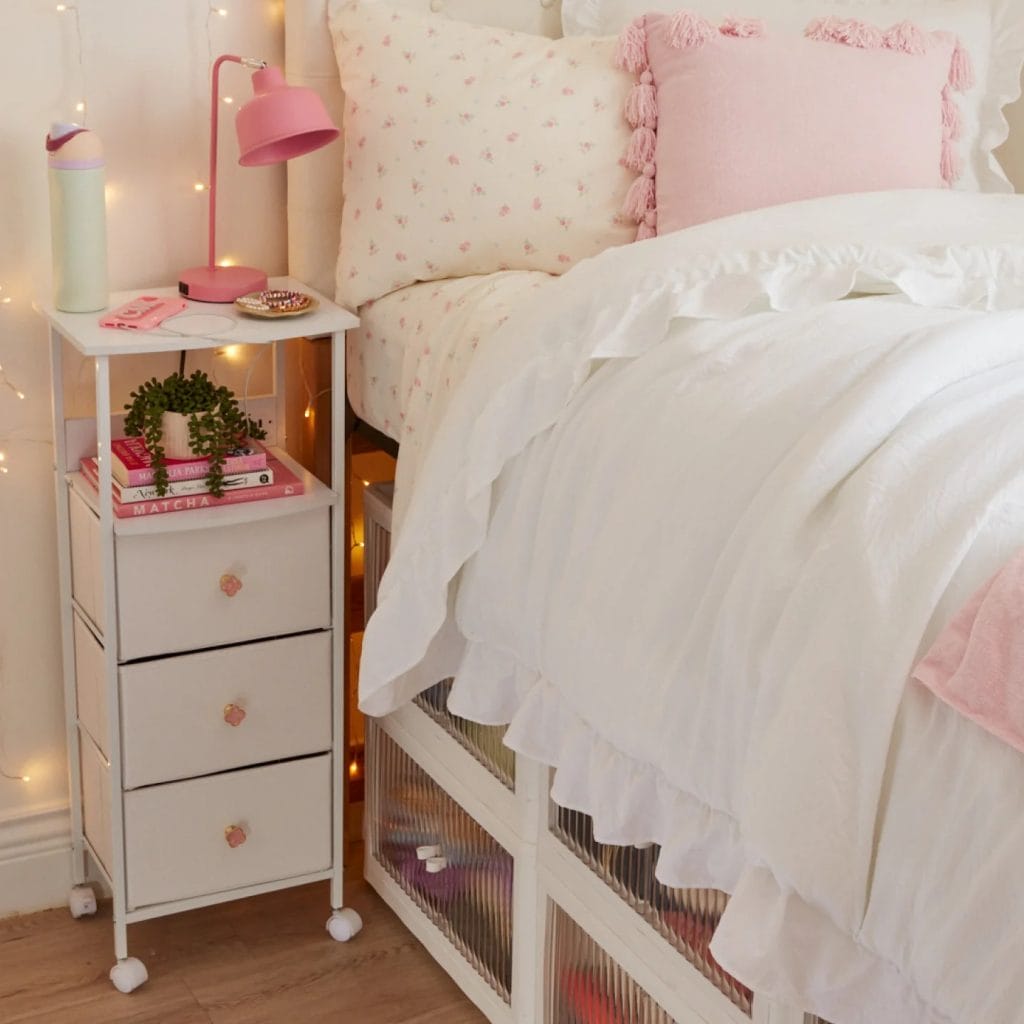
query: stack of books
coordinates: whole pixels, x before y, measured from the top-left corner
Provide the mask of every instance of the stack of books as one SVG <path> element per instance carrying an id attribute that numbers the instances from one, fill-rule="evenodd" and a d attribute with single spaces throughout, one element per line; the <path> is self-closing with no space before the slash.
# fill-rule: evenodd
<path id="1" fill-rule="evenodd" d="M 141 437 L 126 437 L 113 440 L 111 464 L 114 514 L 120 518 L 125 518 L 251 502 L 303 494 L 303 481 L 259 444 L 251 440 L 228 455 L 224 462 L 223 496 L 216 497 L 209 493 L 207 478 L 210 463 L 205 459 L 165 460 L 169 482 L 168 492 L 161 497 L 157 492 L 151 455 Z M 82 476 L 99 493 L 99 467 L 95 456 L 81 459 Z"/>

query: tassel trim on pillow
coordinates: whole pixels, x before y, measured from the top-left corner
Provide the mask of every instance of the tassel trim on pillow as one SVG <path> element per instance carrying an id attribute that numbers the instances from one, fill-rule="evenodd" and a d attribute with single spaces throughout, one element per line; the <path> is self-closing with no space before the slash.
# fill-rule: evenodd
<path id="1" fill-rule="evenodd" d="M 684 49 L 701 47 L 716 36 L 716 30 L 706 18 L 691 11 L 685 10 L 678 12 L 671 17 L 668 28 L 669 44 L 678 49 Z"/>
<path id="2" fill-rule="evenodd" d="M 952 96 L 953 92 L 965 92 L 973 87 L 976 78 L 970 56 L 958 38 L 947 32 L 927 32 L 909 21 L 903 21 L 883 31 L 877 27 L 857 20 L 830 16 L 813 20 L 805 30 L 805 36 L 814 41 L 835 43 L 865 49 L 885 49 L 910 55 L 924 55 L 933 44 L 940 43 L 953 46 L 948 81 L 941 94 L 941 114 L 942 140 L 940 156 L 940 175 L 949 187 L 963 174 L 963 159 L 955 144 L 962 138 L 963 124 L 961 112 Z"/>
<path id="3" fill-rule="evenodd" d="M 760 38 L 766 35 L 765 23 L 759 18 L 739 18 L 731 17 L 725 19 L 719 27 L 718 31 L 723 35 L 735 38 Z"/>

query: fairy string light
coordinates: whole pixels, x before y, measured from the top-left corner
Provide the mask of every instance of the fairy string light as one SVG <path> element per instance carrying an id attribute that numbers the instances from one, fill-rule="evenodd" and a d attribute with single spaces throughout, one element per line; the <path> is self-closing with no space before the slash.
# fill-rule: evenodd
<path id="1" fill-rule="evenodd" d="M 13 394 L 18 401 L 24 401 L 26 397 L 25 393 L 8 375 L 2 363 L 0 363 L 0 389 Z M 7 454 L 2 445 L 4 439 L 0 437 L 0 477 L 9 475 L 10 469 Z M 0 284 L 0 309 L 11 304 L 11 296 L 5 294 L 4 286 Z"/>
<path id="2" fill-rule="evenodd" d="M 208 59 L 207 80 L 211 77 L 214 61 L 213 26 L 215 18 L 225 19 L 229 14 L 228 9 L 209 0 L 205 24 Z M 193 184 L 193 189 L 196 194 L 202 194 L 208 192 L 210 188 L 210 183 L 198 178 Z M 234 100 L 232 96 L 226 96 L 221 99 L 227 105 L 233 104 Z"/>
<path id="3" fill-rule="evenodd" d="M 316 404 L 322 396 L 329 394 L 332 390 L 330 387 L 323 389 L 318 393 L 314 394 L 306 373 L 303 353 L 300 349 L 299 360 L 299 370 L 302 381 L 307 397 L 307 403 L 304 412 L 304 418 L 308 420 L 314 416 L 316 409 Z"/>
<path id="4" fill-rule="evenodd" d="M 31 781 L 30 775 L 26 772 L 10 771 L 5 765 L 8 760 L 4 742 L 2 730 L 0 730 L 0 779 L 24 784 Z M 2 704 L 4 679 L 5 679 L 3 660 L 0 656 L 0 702 Z"/>

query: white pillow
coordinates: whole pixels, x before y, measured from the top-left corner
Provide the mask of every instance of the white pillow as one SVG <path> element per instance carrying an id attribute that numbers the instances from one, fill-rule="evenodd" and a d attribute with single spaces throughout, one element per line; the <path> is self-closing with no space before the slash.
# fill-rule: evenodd
<path id="1" fill-rule="evenodd" d="M 329 17 L 345 100 L 344 207 L 336 284 L 339 301 L 353 308 L 413 282 L 513 270 L 531 270 L 560 274 L 580 260 L 634 239 L 635 227 L 619 214 L 633 175 L 622 165 L 631 130 L 620 113 L 633 84 L 631 76 L 614 68 L 615 37 L 557 40 L 346 0 L 330 0 Z"/>
<path id="2" fill-rule="evenodd" d="M 907 19 L 929 30 L 943 29 L 959 36 L 975 67 L 976 85 L 957 101 L 964 116 L 963 149 L 966 167 L 956 187 L 964 191 L 1009 192 L 1014 191 L 993 153 L 1007 138 L 1010 130 L 1001 110 L 1020 96 L 1021 69 L 1024 64 L 1024 0 L 859 0 L 855 4 L 847 0 L 562 0 L 563 29 L 566 35 L 605 35 L 618 32 L 633 19 L 650 11 L 673 12 L 682 8 L 691 9 L 715 21 L 730 16 L 763 18 L 773 30 L 802 31 L 811 19 L 824 16 L 852 17 L 885 26 Z"/>

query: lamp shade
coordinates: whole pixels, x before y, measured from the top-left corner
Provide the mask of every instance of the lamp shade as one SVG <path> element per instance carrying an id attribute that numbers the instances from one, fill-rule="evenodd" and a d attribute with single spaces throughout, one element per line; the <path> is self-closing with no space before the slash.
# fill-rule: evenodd
<path id="1" fill-rule="evenodd" d="M 279 67 L 264 67 L 252 75 L 255 96 L 237 112 L 236 125 L 240 154 L 239 163 L 244 166 L 256 166 L 276 163 L 306 154 L 338 138 L 339 132 L 331 120 L 319 95 L 311 89 L 287 84 Z"/>

